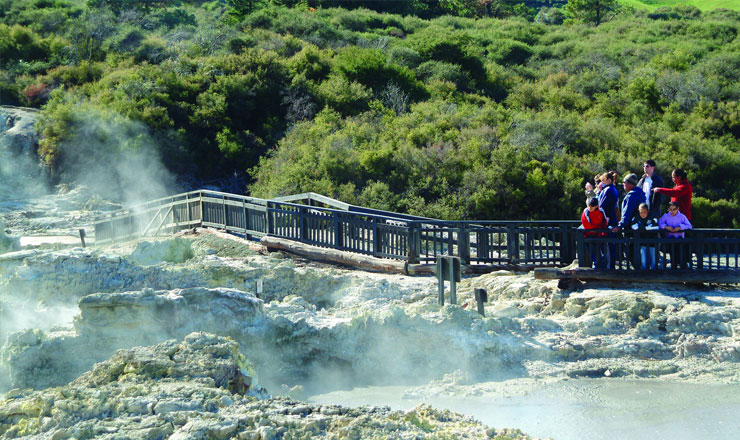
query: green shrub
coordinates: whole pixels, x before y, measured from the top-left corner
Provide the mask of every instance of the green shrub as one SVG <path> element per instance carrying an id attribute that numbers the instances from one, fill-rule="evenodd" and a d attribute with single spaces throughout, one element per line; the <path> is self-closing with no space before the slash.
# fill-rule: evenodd
<path id="1" fill-rule="evenodd" d="M 527 44 L 513 40 L 498 40 L 495 44 L 488 47 L 489 54 L 489 58 L 499 64 L 523 64 L 532 56 L 533 50 Z"/>
<path id="2" fill-rule="evenodd" d="M 422 59 L 429 60 L 435 60 L 460 65 L 474 79 L 485 79 L 485 70 L 481 59 L 470 54 L 470 46 L 473 45 L 473 39 L 468 35 L 461 32 L 452 32 L 448 29 L 441 28 L 436 26 L 431 26 L 421 31 L 415 33 L 408 37 L 407 44 L 421 55 Z"/>
<path id="3" fill-rule="evenodd" d="M 711 201 L 703 197 L 693 197 L 691 210 L 692 214 L 692 226 L 696 228 L 740 228 L 740 204 L 734 200 L 732 201 L 723 199 Z"/>
<path id="4" fill-rule="evenodd" d="M 359 113 L 368 109 L 368 104 L 373 92 L 358 82 L 351 82 L 343 76 L 335 75 L 331 75 L 329 79 L 321 84 L 318 91 L 320 99 L 327 105 L 345 115 L 354 115 Z"/>
<path id="5" fill-rule="evenodd" d="M 170 29 L 179 26 L 197 26 L 197 21 L 195 15 L 181 8 L 177 8 L 170 10 L 166 10 L 161 13 L 160 23 Z"/>
<path id="6" fill-rule="evenodd" d="M 343 76 L 349 82 L 356 82 L 374 91 L 378 92 L 384 88 L 390 83 L 395 83 L 415 99 L 421 98 L 424 93 L 423 87 L 416 79 L 412 71 L 405 67 L 388 63 L 386 55 L 377 49 L 365 49 L 354 47 L 349 47 L 338 52 L 333 63 L 333 70 Z"/>
<path id="7" fill-rule="evenodd" d="M 11 78 L 5 75 L 0 75 L 0 105 L 13 105 L 17 106 L 23 104 L 22 92 L 18 86 L 12 82 Z"/>
<path id="8" fill-rule="evenodd" d="M 388 52 L 388 58 L 389 62 L 402 66 L 404 66 L 414 69 L 421 63 L 421 55 L 416 51 L 410 48 L 403 46 L 392 46 Z"/>
<path id="9" fill-rule="evenodd" d="M 49 40 L 43 38 L 30 29 L 19 25 L 8 26 L 0 22 L 0 53 L 3 53 L 0 63 L 5 64 L 14 61 L 20 60 L 29 61 L 45 59 L 50 56 L 51 52 L 50 44 Z"/>
<path id="10" fill-rule="evenodd" d="M 447 63 L 440 61 L 428 61 L 421 64 L 416 70 L 418 77 L 425 82 L 438 81 L 447 81 L 455 84 L 456 88 L 461 91 L 467 92 L 475 89 L 474 84 L 471 84 L 471 79 L 467 73 L 458 65 Z"/>

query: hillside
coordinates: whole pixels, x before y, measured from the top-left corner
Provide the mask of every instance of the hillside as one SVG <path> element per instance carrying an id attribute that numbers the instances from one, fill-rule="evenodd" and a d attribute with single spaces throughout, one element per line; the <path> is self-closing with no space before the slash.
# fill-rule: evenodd
<path id="1" fill-rule="evenodd" d="M 722 8 L 727 9 L 736 10 L 740 9 L 740 1 L 734 0 L 620 0 L 621 4 L 638 8 L 644 8 L 650 10 L 654 10 L 663 7 L 672 7 L 680 5 L 686 5 L 693 6 L 702 11 L 709 11 Z"/>
<path id="2" fill-rule="evenodd" d="M 21 0 L 0 2 L 0 95 L 1 103 L 41 108 L 39 153 L 56 182 L 81 181 L 136 194 L 154 188 L 188 187 L 226 179 L 259 197 L 313 191 L 352 203 L 442 218 L 576 218 L 583 205 L 583 185 L 599 171 L 640 172 L 644 159 L 656 159 L 659 173 L 666 178 L 674 167 L 686 168 L 693 185 L 696 227 L 736 226 L 740 213 L 740 84 L 740 52 L 738 12 L 680 7 L 659 12 L 627 11 L 596 27 L 569 19 L 561 26 L 548 10 L 536 20 L 529 8 L 489 11 L 435 8 L 422 11 L 428 18 L 358 9 L 264 6 L 237 10 L 219 2 L 141 3 Z M 480 15 L 468 19 L 450 13 Z M 143 169 L 151 179 L 139 178 Z"/>

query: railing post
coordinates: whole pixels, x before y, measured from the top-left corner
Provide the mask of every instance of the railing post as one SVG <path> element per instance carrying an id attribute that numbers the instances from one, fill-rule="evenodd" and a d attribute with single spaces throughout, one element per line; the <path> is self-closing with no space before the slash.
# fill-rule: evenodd
<path id="1" fill-rule="evenodd" d="M 436 271 L 438 282 L 438 301 L 440 306 L 444 306 L 444 285 L 446 277 L 447 272 L 449 268 L 449 262 L 445 256 L 439 255 L 436 259 L 437 266 Z"/>
<path id="2" fill-rule="evenodd" d="M 694 237 L 694 251 L 697 257 L 697 262 L 696 269 L 703 270 L 704 268 L 703 259 L 704 261 L 704 247 L 705 239 L 703 231 L 693 231 L 691 233 Z M 691 255 L 689 251 L 689 258 Z"/>
<path id="3" fill-rule="evenodd" d="M 244 235 L 246 239 L 250 239 L 249 234 L 248 236 L 247 232 L 249 229 L 249 217 L 248 212 L 246 206 L 246 199 L 242 199 L 243 205 L 244 225 Z"/>
<path id="4" fill-rule="evenodd" d="M 308 234 L 307 215 L 306 208 L 300 207 L 298 211 L 299 221 L 299 228 L 300 240 L 306 242 L 308 239 Z"/>
<path id="5" fill-rule="evenodd" d="M 373 251 L 372 256 L 376 256 L 380 253 L 381 243 L 381 238 L 379 234 L 378 221 L 378 217 L 373 217 L 372 225 L 373 241 L 372 239 L 373 245 Z"/>
<path id="6" fill-rule="evenodd" d="M 222 202 L 223 214 L 223 224 L 224 230 L 226 230 L 227 222 L 228 224 L 227 217 L 227 206 L 225 202 L 226 201 L 225 196 L 222 196 L 221 198 Z"/>
<path id="7" fill-rule="evenodd" d="M 461 271 L 460 258 L 451 256 L 444 257 L 447 261 L 447 266 L 450 284 L 450 303 L 456 306 L 457 302 L 456 289 L 456 284 L 461 278 Z"/>
<path id="8" fill-rule="evenodd" d="M 478 313 L 482 316 L 485 317 L 484 303 L 488 301 L 487 297 L 487 293 L 486 289 L 480 288 L 475 288 L 474 291 L 475 301 L 476 299 Z"/>
<path id="9" fill-rule="evenodd" d="M 199 192 L 199 201 L 200 219 L 201 225 L 202 227 L 202 223 L 207 220 L 205 220 L 205 216 L 203 204 L 203 191 Z"/>
<path id="10" fill-rule="evenodd" d="M 267 232 L 266 230 L 267 235 L 275 235 L 275 229 L 273 213 L 270 212 L 270 204 L 271 204 L 268 200 L 266 203 L 266 209 L 265 213 L 267 222 Z"/>
<path id="11" fill-rule="evenodd" d="M 464 264 L 469 265 L 470 263 L 470 257 L 471 253 L 470 244 L 469 228 L 467 224 L 463 222 L 460 222 L 460 226 L 458 234 L 458 255 Z"/>
<path id="12" fill-rule="evenodd" d="M 632 261 L 633 269 L 638 270 L 642 270 L 641 261 L 641 238 L 639 230 L 634 232 L 632 245 L 633 249 L 632 256 Z"/>
<path id="13" fill-rule="evenodd" d="M 187 225 L 188 229 L 190 227 L 191 219 L 190 205 L 189 198 L 189 193 L 186 193 L 186 210 L 187 212 L 186 217 L 187 221 Z"/>
<path id="14" fill-rule="evenodd" d="M 416 222 L 408 222 L 407 254 L 407 260 L 409 264 L 417 264 L 419 261 L 418 248 L 419 234 L 420 232 L 416 223 Z"/>
<path id="15" fill-rule="evenodd" d="M 590 263 L 586 261 L 585 244 L 585 238 L 583 234 L 577 233 L 576 236 L 576 241 L 578 264 L 579 267 L 590 267 Z"/>
<path id="16" fill-rule="evenodd" d="M 476 232 L 476 244 L 477 248 L 476 257 L 478 261 L 485 262 L 489 262 L 489 236 L 493 236 L 493 234 L 489 234 L 485 229 L 480 231 Z"/>
<path id="17" fill-rule="evenodd" d="M 572 261 L 572 243 L 569 234 L 569 228 L 567 224 L 561 224 L 560 260 L 561 265 L 569 265 Z"/>
<path id="18" fill-rule="evenodd" d="M 343 226 L 341 216 L 339 212 L 334 212 L 335 228 L 335 233 L 334 231 L 335 239 L 335 247 L 341 250 L 344 248 L 343 243 Z"/>
<path id="19" fill-rule="evenodd" d="M 514 265 L 518 265 L 519 261 L 519 239 L 518 234 L 516 231 L 516 225 L 508 222 L 507 227 L 507 252 L 508 260 L 509 264 Z"/>

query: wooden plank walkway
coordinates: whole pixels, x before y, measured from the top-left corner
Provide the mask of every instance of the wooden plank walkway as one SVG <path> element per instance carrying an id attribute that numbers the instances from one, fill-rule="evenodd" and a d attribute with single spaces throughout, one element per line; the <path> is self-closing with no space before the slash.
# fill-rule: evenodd
<path id="1" fill-rule="evenodd" d="M 205 190 L 199 190 L 156 200 L 101 216 L 94 221 L 95 239 L 98 244 L 144 236 L 171 234 L 181 230 L 199 227 L 215 228 L 256 240 L 266 236 L 373 257 L 404 261 L 409 264 L 433 264 L 440 255 L 456 255 L 473 273 L 498 269 L 552 267 L 566 267 L 577 259 L 579 267 L 591 267 L 589 249 L 614 247 L 615 260 L 614 271 L 623 273 L 639 271 L 639 249 L 644 246 L 654 247 L 660 264 L 657 271 L 666 272 L 667 277 L 677 277 L 667 264 L 676 253 L 685 252 L 690 256 L 690 268 L 682 271 L 711 274 L 740 270 L 740 230 L 699 229 L 688 231 L 685 239 L 668 239 L 657 236 L 621 235 L 612 234 L 603 238 L 587 238 L 579 228 L 580 222 L 572 220 L 538 221 L 444 221 L 354 206 L 315 193 L 307 193 L 275 199 L 264 199 Z"/>

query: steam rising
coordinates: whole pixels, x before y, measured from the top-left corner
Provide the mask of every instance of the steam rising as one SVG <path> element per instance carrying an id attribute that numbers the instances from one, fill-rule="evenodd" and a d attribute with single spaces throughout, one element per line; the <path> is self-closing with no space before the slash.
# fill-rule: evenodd
<path id="1" fill-rule="evenodd" d="M 158 145 L 144 125 L 121 116 L 114 112 L 95 110 L 81 103 L 73 108 L 64 143 L 60 146 L 56 180 L 62 183 L 86 186 L 93 193 L 105 199 L 125 204 L 129 206 L 176 192 L 175 178 L 168 172 L 161 159 Z M 0 202 L 5 202 L 0 208 L 0 212 L 34 206 L 34 199 L 51 194 L 49 178 L 36 153 L 37 136 L 34 124 L 38 118 L 36 113 L 23 109 L 2 107 L 0 111 Z M 58 325 L 69 325 L 79 310 L 75 302 L 47 304 L 0 282 L 0 347 L 4 346 L 9 333 L 32 328 L 46 330 Z M 0 358 L 0 395 L 7 390 L 8 382 L 7 369 Z M 16 227 L 24 223 L 16 221 Z"/>
<path id="2" fill-rule="evenodd" d="M 106 199 L 121 202 L 126 205 L 132 205 L 168 195 L 178 191 L 174 176 L 166 169 L 160 156 L 158 145 L 144 124 L 126 118 L 112 112 L 81 108 L 75 119 L 71 129 L 72 136 L 61 147 L 60 176 L 63 181 L 75 182 L 86 186 Z"/>

